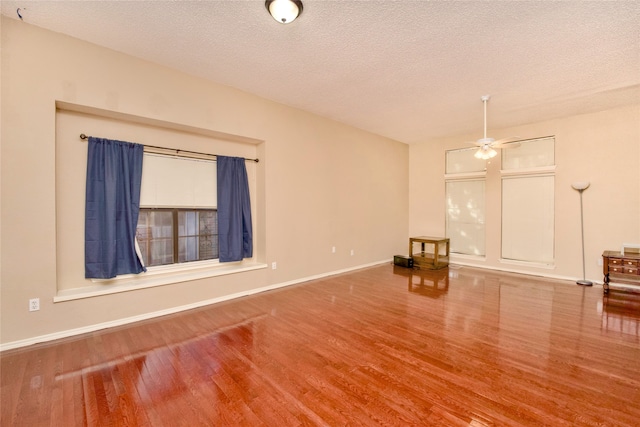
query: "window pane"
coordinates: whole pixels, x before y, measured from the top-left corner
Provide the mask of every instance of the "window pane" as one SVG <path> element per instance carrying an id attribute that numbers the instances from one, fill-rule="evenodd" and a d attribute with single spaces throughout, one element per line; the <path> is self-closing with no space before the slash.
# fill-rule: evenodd
<path id="1" fill-rule="evenodd" d="M 179 211 L 178 214 L 179 229 L 178 248 L 178 262 L 185 262 L 199 260 L 198 233 L 197 234 L 198 216 L 198 211 Z"/>
<path id="2" fill-rule="evenodd" d="M 483 256 L 485 255 L 485 180 L 461 180 L 446 182 L 446 225 L 447 235 L 450 239 L 450 251 L 456 253 Z"/>
<path id="3" fill-rule="evenodd" d="M 169 211 L 155 211 L 153 210 L 149 212 L 149 225 L 152 231 L 152 239 L 165 238 L 172 238 L 173 234 L 172 227 L 172 213 Z"/>
<path id="4" fill-rule="evenodd" d="M 473 148 L 469 148 L 446 151 L 446 162 L 445 173 L 448 174 L 462 173 L 483 172 L 486 166 L 485 162 L 477 159 L 473 156 L 477 150 L 477 146 Z"/>
<path id="5" fill-rule="evenodd" d="M 144 209 L 140 211 L 136 235 L 144 262 L 146 266 L 160 265 L 173 263 L 173 244 L 172 221 L 172 211 L 157 211 Z"/>
<path id="6" fill-rule="evenodd" d="M 151 235 L 152 230 L 149 224 L 149 211 L 140 210 L 138 222 L 136 232 L 136 239 L 138 243 L 145 266 L 148 265 L 149 255 L 149 242 Z"/>
<path id="7" fill-rule="evenodd" d="M 194 237 L 179 237 L 178 241 L 179 243 L 179 249 L 178 262 L 182 262 L 195 261 L 200 259 L 199 257 L 198 236 Z"/>
<path id="8" fill-rule="evenodd" d="M 198 212 L 186 212 L 186 234 L 189 235 L 196 235 L 198 234 L 197 230 L 198 222 Z"/>
<path id="9" fill-rule="evenodd" d="M 196 229 L 197 219 L 197 212 L 191 211 L 184 211 L 182 210 L 178 212 L 178 235 L 181 236 L 193 235 L 197 235 Z"/>
<path id="10" fill-rule="evenodd" d="M 187 211 L 185 210 L 178 213 L 179 227 L 179 252 L 178 256 L 179 262 L 193 261 L 211 259 L 215 259 L 219 257 L 218 246 L 217 215 L 217 211 L 213 210 L 205 210 Z"/>
<path id="11" fill-rule="evenodd" d="M 143 240 L 148 240 L 151 235 L 151 228 L 148 223 L 149 212 L 140 209 L 138 222 L 136 232 L 136 238 L 139 243 Z"/>
<path id="12" fill-rule="evenodd" d="M 149 266 L 169 264 L 173 263 L 173 243 L 172 239 L 162 239 L 160 240 L 155 240 L 151 242 L 150 247 Z"/>
<path id="13" fill-rule="evenodd" d="M 218 230 L 217 211 L 200 211 L 199 220 L 199 224 L 200 238 L 199 243 L 200 259 L 215 259 L 219 257 L 218 244 Z"/>
<path id="14" fill-rule="evenodd" d="M 555 140 L 552 136 L 548 138 L 544 138 L 517 142 L 512 144 L 511 148 L 506 148 L 502 150 L 502 170 L 508 170 L 552 166 L 555 164 L 554 155 L 554 146 Z"/>

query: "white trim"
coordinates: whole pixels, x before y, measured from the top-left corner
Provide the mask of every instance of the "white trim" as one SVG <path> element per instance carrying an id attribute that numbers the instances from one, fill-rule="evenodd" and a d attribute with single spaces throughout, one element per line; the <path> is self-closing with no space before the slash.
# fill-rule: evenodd
<path id="1" fill-rule="evenodd" d="M 473 179 L 479 179 L 486 178 L 486 174 L 487 174 L 486 170 L 480 172 L 458 173 L 445 174 L 444 177 L 445 180 L 452 180 Z"/>
<path id="2" fill-rule="evenodd" d="M 50 341 L 93 332 L 100 330 L 124 325 L 184 311 L 255 294 L 301 283 L 374 266 L 393 262 L 390 260 L 384 260 L 311 276 L 303 278 L 227 295 L 180 306 L 120 319 L 57 332 L 38 336 L 21 340 L 0 344 L 0 352 L 13 349 Z M 267 267 L 263 263 L 260 268 Z"/>
<path id="3" fill-rule="evenodd" d="M 568 276 L 561 275 L 551 274 L 544 272 L 536 272 L 528 270 L 524 270 L 509 268 L 505 268 L 490 266 L 476 264 L 465 262 L 457 262 L 456 260 L 455 265 L 458 265 L 476 268 L 503 272 L 508 273 L 513 273 L 546 278 L 557 280 L 562 280 L 574 282 L 580 279 L 579 278 Z M 593 283 L 600 286 L 604 283 L 601 281 L 592 281 Z"/>
<path id="4" fill-rule="evenodd" d="M 59 290 L 52 300 L 56 303 L 68 301 L 143 289 L 212 277 L 225 275 L 267 268 L 267 264 L 260 263 L 250 264 L 233 263 L 228 265 L 215 262 L 213 269 L 211 264 L 206 264 L 200 268 L 180 268 L 180 265 L 160 266 L 153 270 L 149 268 L 147 273 L 142 273 L 138 275 L 127 275 L 114 279 L 93 281 L 97 285 L 78 288 Z"/>
<path id="5" fill-rule="evenodd" d="M 476 255 L 470 254 L 454 253 L 450 252 L 450 258 L 451 260 L 458 259 L 464 259 L 477 261 L 484 262 L 486 261 L 486 255 Z"/>
<path id="6" fill-rule="evenodd" d="M 548 263 L 540 262 L 536 262 L 516 260 L 505 258 L 500 258 L 499 261 L 502 264 L 507 264 L 521 266 L 534 268 L 551 269 L 555 269 L 555 263 L 553 262 Z"/>
<path id="7" fill-rule="evenodd" d="M 530 168 L 514 169 L 501 169 L 500 172 L 502 177 L 507 177 L 525 175 L 554 175 L 556 168 L 556 164 L 551 166 L 547 166 Z"/>
<path id="8" fill-rule="evenodd" d="M 108 279 L 102 279 L 94 278 L 90 279 L 92 283 L 115 285 L 122 283 L 134 281 L 143 281 L 149 277 L 172 274 L 173 273 L 181 273 L 206 269 L 210 269 L 213 275 L 213 269 L 230 270 L 223 267 L 232 267 L 235 271 L 239 266 L 248 265 L 253 265 L 253 263 L 245 264 L 240 264 L 239 262 L 226 264 L 219 262 L 219 259 L 211 259 L 209 260 L 193 261 L 189 262 L 152 266 L 148 267 L 146 272 L 138 274 L 127 274 Z"/>

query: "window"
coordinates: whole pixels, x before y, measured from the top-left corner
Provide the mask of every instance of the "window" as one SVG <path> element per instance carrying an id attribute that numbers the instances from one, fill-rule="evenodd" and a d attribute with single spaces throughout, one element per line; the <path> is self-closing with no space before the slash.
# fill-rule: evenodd
<path id="1" fill-rule="evenodd" d="M 503 150 L 502 161 L 502 259 L 553 265 L 554 258 L 554 137 L 548 137 L 532 140 L 520 141 L 511 148 Z"/>
<path id="2" fill-rule="evenodd" d="M 450 252 L 454 253 L 478 256 L 485 256 L 485 162 L 479 161 L 474 156 L 476 148 L 464 149 L 446 151 L 445 199 L 446 203 L 446 234 L 450 241 Z"/>
<path id="3" fill-rule="evenodd" d="M 147 266 L 152 266 L 212 259 L 218 259 L 218 244 L 217 211 L 201 209 L 194 210 L 184 209 L 164 209 L 142 208 L 140 212 L 136 235 L 142 256 Z"/>
<path id="4" fill-rule="evenodd" d="M 475 256 L 486 256 L 486 195 L 500 192 L 501 206 L 491 210 L 496 214 L 488 219 L 496 222 L 492 225 L 501 227 L 500 244 L 500 260 L 533 263 L 549 266 L 554 264 L 554 208 L 555 164 L 554 149 L 555 141 L 553 137 L 535 139 L 519 141 L 501 150 L 502 167 L 499 178 L 493 173 L 487 180 L 486 167 L 494 168 L 498 163 L 478 160 L 473 155 L 477 148 L 450 150 L 446 152 L 445 175 L 446 234 L 450 239 L 451 253 Z"/>
<path id="5" fill-rule="evenodd" d="M 143 172 L 141 190 L 140 213 L 136 233 L 136 237 L 146 267 L 206 260 L 219 259 L 218 237 L 216 163 L 209 160 L 179 158 L 145 153 L 143 163 Z"/>

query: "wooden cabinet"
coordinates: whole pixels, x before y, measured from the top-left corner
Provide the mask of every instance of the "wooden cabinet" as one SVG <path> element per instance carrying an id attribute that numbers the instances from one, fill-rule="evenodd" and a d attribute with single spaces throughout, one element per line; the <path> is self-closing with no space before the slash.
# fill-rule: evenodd
<path id="1" fill-rule="evenodd" d="M 604 290 L 604 294 L 608 293 L 610 284 L 620 283 L 628 285 L 635 285 L 640 287 L 640 254 L 636 253 L 625 253 L 613 251 L 604 251 L 603 255 Z"/>

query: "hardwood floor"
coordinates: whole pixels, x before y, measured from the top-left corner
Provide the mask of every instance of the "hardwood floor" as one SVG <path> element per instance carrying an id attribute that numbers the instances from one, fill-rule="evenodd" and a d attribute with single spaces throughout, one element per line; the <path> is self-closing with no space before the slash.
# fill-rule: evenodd
<path id="1" fill-rule="evenodd" d="M 600 287 L 583 287 L 567 282 L 453 266 L 446 271 L 416 271 L 385 265 L 285 288 L 128 326 L 1 353 L 1 425 L 6 426 L 139 426 L 300 426 L 383 425 L 412 426 L 640 426 L 640 295 L 614 292 L 605 300 Z"/>

